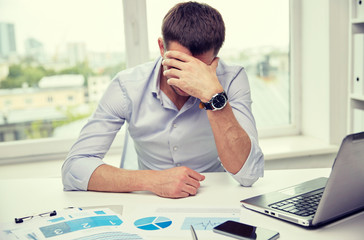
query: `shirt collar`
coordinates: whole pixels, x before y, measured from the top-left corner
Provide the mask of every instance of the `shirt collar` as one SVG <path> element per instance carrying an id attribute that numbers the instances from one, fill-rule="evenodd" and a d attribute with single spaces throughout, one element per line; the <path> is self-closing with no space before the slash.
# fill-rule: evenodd
<path id="1" fill-rule="evenodd" d="M 162 64 L 161 66 L 162 59 L 163 60 L 161 56 L 160 56 L 155 60 L 156 64 L 154 70 L 154 72 L 152 76 L 152 94 L 159 99 L 160 99 L 160 77 Z"/>

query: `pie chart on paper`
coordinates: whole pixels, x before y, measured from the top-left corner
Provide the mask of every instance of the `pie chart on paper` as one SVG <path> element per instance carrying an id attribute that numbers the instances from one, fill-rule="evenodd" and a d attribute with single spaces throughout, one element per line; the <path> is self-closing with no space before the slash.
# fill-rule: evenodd
<path id="1" fill-rule="evenodd" d="M 168 218 L 159 216 L 157 217 L 148 217 L 139 219 L 134 222 L 134 224 L 137 228 L 150 231 L 163 229 L 169 227 L 172 223 L 172 221 Z"/>

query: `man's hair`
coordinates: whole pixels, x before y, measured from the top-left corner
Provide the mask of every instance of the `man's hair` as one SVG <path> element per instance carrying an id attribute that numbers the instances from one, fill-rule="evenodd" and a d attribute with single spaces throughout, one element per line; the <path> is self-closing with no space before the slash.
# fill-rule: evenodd
<path id="1" fill-rule="evenodd" d="M 206 4 L 194 2 L 186 2 L 184 3 L 180 3 L 174 6 L 166 15 L 163 20 L 162 27 L 162 34 L 167 50 L 169 42 L 175 41 L 190 50 L 193 55 L 200 55 L 210 50 L 214 50 L 214 54 L 217 55 L 225 39 L 225 26 L 221 15 L 217 10 Z"/>

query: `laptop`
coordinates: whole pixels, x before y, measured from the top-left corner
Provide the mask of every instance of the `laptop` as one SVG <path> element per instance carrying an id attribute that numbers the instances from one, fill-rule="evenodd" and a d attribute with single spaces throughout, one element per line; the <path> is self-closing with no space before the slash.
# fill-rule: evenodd
<path id="1" fill-rule="evenodd" d="M 329 178 L 318 178 L 287 188 L 246 199 L 240 201 L 245 208 L 252 210 L 274 217 L 306 227 L 319 227 L 352 214 L 364 210 L 364 132 L 363 132 L 348 135 L 343 139 L 332 168 Z"/>

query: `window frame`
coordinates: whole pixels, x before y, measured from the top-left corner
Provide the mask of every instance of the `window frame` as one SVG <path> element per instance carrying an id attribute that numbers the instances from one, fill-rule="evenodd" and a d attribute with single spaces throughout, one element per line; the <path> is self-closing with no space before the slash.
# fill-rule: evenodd
<path id="1" fill-rule="evenodd" d="M 289 14 L 290 42 L 290 52 L 289 56 L 290 70 L 290 99 L 291 123 L 287 125 L 283 126 L 264 129 L 258 129 L 259 138 L 266 138 L 279 137 L 293 135 L 297 135 L 301 134 L 301 111 L 302 107 L 301 102 L 302 97 L 300 89 L 302 85 L 301 78 L 301 71 L 300 71 L 302 62 L 301 57 L 301 52 L 302 46 L 301 39 L 301 20 L 302 16 L 301 11 L 301 5 L 300 1 L 294 0 L 290 0 L 289 3 Z"/>
<path id="2" fill-rule="evenodd" d="M 267 138 L 294 135 L 299 135 L 301 131 L 301 94 L 299 90 L 301 85 L 301 74 L 300 70 L 301 62 L 301 20 L 300 1 L 294 0 L 290 0 L 290 68 L 291 124 L 285 126 L 268 129 L 258 129 L 260 138 Z M 46 139 L 23 140 L 11 142 L 4 142 L 0 143 L 0 164 L 9 164 L 23 162 L 39 161 L 60 160 L 65 158 L 72 145 L 76 140 L 75 138 L 66 138 L 60 139 L 44 138 Z M 146 15 L 146 0 L 124 0 L 123 5 L 124 23 L 127 63 L 127 67 L 131 67 L 149 60 L 148 37 L 148 33 Z M 109 151 L 110 154 L 122 151 L 124 132 L 124 126 L 116 137 Z"/>

